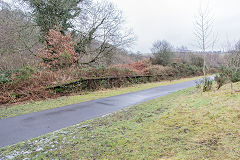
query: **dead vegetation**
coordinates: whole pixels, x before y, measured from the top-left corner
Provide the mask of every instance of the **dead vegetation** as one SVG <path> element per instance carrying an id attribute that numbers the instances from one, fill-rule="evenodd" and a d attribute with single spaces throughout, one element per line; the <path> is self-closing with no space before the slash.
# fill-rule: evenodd
<path id="1" fill-rule="evenodd" d="M 138 83 L 144 83 L 159 80 L 163 80 L 174 79 L 182 77 L 186 77 L 197 76 L 202 75 L 201 69 L 193 66 L 180 64 L 176 64 L 172 66 L 167 66 L 167 67 L 156 65 L 152 65 L 149 60 L 144 60 L 142 61 L 136 62 L 129 64 L 116 66 L 104 67 L 105 66 L 97 67 L 89 67 L 80 69 L 77 67 L 71 67 L 63 69 L 57 70 L 36 69 L 29 66 L 15 72 L 11 73 L 5 77 L 3 77 L 9 81 L 0 84 L 1 89 L 0 92 L 0 105 L 7 105 L 21 102 L 43 100 L 41 99 L 55 98 L 63 95 L 63 93 L 49 90 L 45 89 L 49 86 L 67 83 L 74 81 L 79 80 L 86 78 L 91 78 L 96 87 L 91 88 L 91 85 L 87 83 L 85 89 L 78 90 L 78 94 L 87 90 L 94 90 L 103 88 L 107 88 L 127 86 L 131 84 Z M 123 80 L 122 77 L 128 77 L 137 76 L 140 75 L 148 75 L 154 78 L 141 79 L 137 80 L 133 79 L 128 82 Z M 96 80 L 96 78 L 113 78 L 114 82 L 112 80 L 111 85 L 104 79 L 100 80 Z M 192 67 L 192 72 L 189 72 L 189 67 Z M 83 89 L 84 88 L 85 84 L 82 84 Z M 161 78 L 157 76 L 162 75 Z M 68 94 L 72 93 L 71 90 Z"/>

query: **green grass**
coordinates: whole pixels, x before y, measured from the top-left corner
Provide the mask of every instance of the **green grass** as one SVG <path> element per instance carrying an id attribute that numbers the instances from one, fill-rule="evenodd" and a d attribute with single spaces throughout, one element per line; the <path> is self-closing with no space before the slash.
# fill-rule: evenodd
<path id="1" fill-rule="evenodd" d="M 214 90 L 209 92 L 203 93 L 195 88 L 186 89 L 157 99 L 134 106 L 107 116 L 84 122 L 74 126 L 63 129 L 53 133 L 11 146 L 0 149 L 0 159 L 6 158 L 25 159 L 23 158 L 36 159 L 189 159 L 240 159 L 240 93 L 230 94 L 230 85 L 226 85 L 218 91 Z M 235 89 L 240 89 L 240 83 L 234 84 Z"/>
<path id="2" fill-rule="evenodd" d="M 193 78 L 188 78 L 179 80 L 158 82 L 152 83 L 134 85 L 134 86 L 124 88 L 120 88 L 108 90 L 99 91 L 87 93 L 84 95 L 77 95 L 65 97 L 60 97 L 60 98 L 42 101 L 35 102 L 26 104 L 23 104 L 5 107 L 0 107 L 0 119 L 8 118 L 11 117 L 25 114 L 30 113 L 37 112 L 45 110 L 50 109 L 61 107 L 86 101 L 113 96 L 124 94 L 128 93 L 142 90 L 160 86 L 173 84 L 193 80 L 201 77 L 195 77 Z"/>

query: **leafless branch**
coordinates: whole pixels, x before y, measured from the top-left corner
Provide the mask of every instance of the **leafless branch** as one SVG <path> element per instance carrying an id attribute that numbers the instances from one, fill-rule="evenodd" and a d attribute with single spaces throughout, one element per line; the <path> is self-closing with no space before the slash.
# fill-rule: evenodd
<path id="1" fill-rule="evenodd" d="M 122 48 L 130 46 L 134 40 L 134 36 L 132 32 L 123 30 L 123 24 L 124 22 L 121 11 L 117 10 L 112 3 L 106 2 L 100 2 L 102 3 L 96 2 L 98 3 L 89 3 L 83 7 L 82 12 L 78 18 L 75 22 L 76 26 L 77 36 L 78 46 L 78 50 L 80 57 L 84 57 L 89 56 L 88 60 L 80 60 L 80 64 L 88 64 L 92 63 L 105 56 L 109 54 L 116 48 Z"/>

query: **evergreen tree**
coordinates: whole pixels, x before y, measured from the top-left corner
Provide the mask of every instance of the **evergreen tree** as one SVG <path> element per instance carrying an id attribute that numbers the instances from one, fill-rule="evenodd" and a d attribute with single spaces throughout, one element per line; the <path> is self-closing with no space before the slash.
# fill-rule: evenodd
<path id="1" fill-rule="evenodd" d="M 71 20 L 78 16 L 80 12 L 80 8 L 78 6 L 79 3 L 83 1 L 84 0 L 22 0 L 28 3 L 32 9 L 33 14 L 36 24 L 40 27 L 41 35 L 41 40 L 43 41 L 45 40 L 45 36 L 48 35 L 49 29 L 53 29 L 57 26 L 60 30 L 62 34 L 66 34 L 65 33 L 68 29 L 73 27 Z"/>

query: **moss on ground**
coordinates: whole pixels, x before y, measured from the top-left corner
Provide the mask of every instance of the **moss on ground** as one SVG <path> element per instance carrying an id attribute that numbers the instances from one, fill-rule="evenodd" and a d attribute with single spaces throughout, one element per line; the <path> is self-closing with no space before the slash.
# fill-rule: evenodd
<path id="1" fill-rule="evenodd" d="M 34 139 L 11 146 L 0 149 L 0 159 L 9 158 L 22 159 L 26 158 L 33 159 L 240 159 L 240 93 L 231 94 L 230 85 L 226 85 L 218 91 L 214 90 L 209 92 L 203 93 L 195 88 L 186 89 L 148 102 L 143 103 L 103 117 L 88 121 Z M 240 89 L 240 83 L 235 83 L 235 89 Z"/>
<path id="2" fill-rule="evenodd" d="M 106 90 L 87 93 L 83 95 L 76 95 L 72 96 L 62 97 L 55 99 L 48 100 L 35 102 L 26 104 L 23 104 L 5 107 L 0 107 L 0 119 L 8 118 L 29 113 L 37 112 L 49 109 L 51 109 L 65 106 L 82 102 L 84 102 L 97 99 L 102 98 L 119 95 L 128 93 L 142 90 L 160 86 L 167 85 L 184 82 L 200 78 L 201 77 L 195 77 L 193 78 L 189 78 L 171 81 L 167 81 L 151 83 L 134 85 L 130 87 L 123 88 L 119 88 Z"/>

